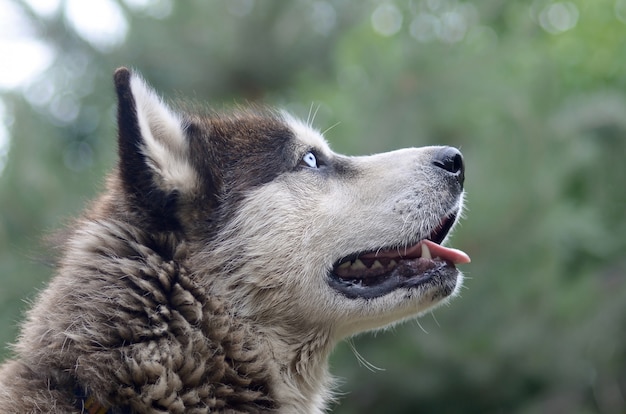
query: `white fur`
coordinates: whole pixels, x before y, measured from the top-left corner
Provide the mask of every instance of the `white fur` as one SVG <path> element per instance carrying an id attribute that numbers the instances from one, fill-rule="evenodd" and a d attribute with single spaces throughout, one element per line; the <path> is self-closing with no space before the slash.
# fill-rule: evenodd
<path id="1" fill-rule="evenodd" d="M 297 138 L 298 143 L 302 145 L 302 146 L 315 148 L 324 153 L 333 154 L 328 145 L 328 144 L 321 133 L 310 125 L 297 118 L 285 111 L 281 111 L 281 115 L 283 119 L 289 126 Z"/>
<path id="2" fill-rule="evenodd" d="M 210 285 L 215 294 L 229 298 L 241 316 L 267 328 L 267 337 L 273 342 L 277 361 L 293 361 L 300 351 L 285 344 L 317 343 L 316 349 L 306 361 L 302 361 L 299 372 L 292 372 L 292 366 L 282 367 L 288 372 L 277 379 L 276 388 L 290 404 L 283 412 L 322 412 L 330 396 L 327 357 L 337 341 L 363 331 L 379 329 L 419 315 L 449 299 L 436 297 L 435 288 L 398 289 L 380 297 L 369 299 L 348 299 L 330 287 L 325 280 L 335 261 L 354 252 L 372 250 L 388 245 L 405 244 L 427 236 L 438 226 L 442 217 L 461 210 L 464 198 L 450 195 L 434 175 L 430 160 L 438 147 L 415 148 L 362 157 L 344 157 L 331 151 L 321 134 L 289 115 L 282 115 L 297 138 L 296 148 L 307 150 L 312 148 L 329 156 L 350 161 L 360 171 L 358 176 L 345 179 L 334 177 L 322 179 L 314 169 L 291 173 L 251 191 L 210 251 L 202 251 L 190 261 L 210 265 L 208 274 L 227 271 L 230 279 Z M 296 331 L 274 330 L 276 326 L 297 326 Z M 453 295 L 457 293 L 464 277 L 459 273 Z M 236 263 L 222 261 L 235 256 L 242 258 Z"/>
<path id="3" fill-rule="evenodd" d="M 198 181 L 195 170 L 187 161 L 188 147 L 184 134 L 183 122 L 178 115 L 169 108 L 143 80 L 139 75 L 133 74 L 130 82 L 132 91 L 135 101 L 140 130 L 144 140 L 142 151 L 150 160 L 149 164 L 165 190 L 179 190 L 185 192 L 191 192 L 196 186 Z"/>

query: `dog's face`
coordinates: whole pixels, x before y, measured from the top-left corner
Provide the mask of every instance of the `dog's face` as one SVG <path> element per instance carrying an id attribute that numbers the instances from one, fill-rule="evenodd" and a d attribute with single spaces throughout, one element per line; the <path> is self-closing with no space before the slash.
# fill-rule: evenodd
<path id="1" fill-rule="evenodd" d="M 285 113 L 241 111 L 229 116 L 200 116 L 173 112 L 158 99 L 138 77 L 122 69 L 115 74 L 120 104 L 120 180 L 136 207 L 146 210 L 146 224 L 158 231 L 173 231 L 181 235 L 191 252 L 184 264 L 215 295 L 222 296 L 236 314 L 280 331 L 324 328 L 337 338 L 380 327 L 416 315 L 456 294 L 463 277 L 454 265 L 470 261 L 465 253 L 441 246 L 462 211 L 464 169 L 460 152 L 448 147 L 415 148 L 362 157 L 348 157 L 334 153 L 319 132 Z"/>

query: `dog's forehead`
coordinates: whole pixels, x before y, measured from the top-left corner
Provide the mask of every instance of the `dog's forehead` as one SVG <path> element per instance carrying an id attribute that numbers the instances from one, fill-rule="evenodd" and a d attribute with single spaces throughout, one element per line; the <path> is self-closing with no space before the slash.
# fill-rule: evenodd
<path id="1" fill-rule="evenodd" d="M 308 124 L 286 112 L 282 112 L 282 116 L 284 121 L 293 133 L 295 138 L 296 144 L 305 147 L 311 148 L 328 154 L 332 152 L 328 144 L 321 133 Z"/>

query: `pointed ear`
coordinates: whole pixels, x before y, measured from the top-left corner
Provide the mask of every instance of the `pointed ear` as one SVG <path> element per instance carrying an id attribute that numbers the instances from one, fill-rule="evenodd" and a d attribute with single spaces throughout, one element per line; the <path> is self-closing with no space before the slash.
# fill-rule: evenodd
<path id="1" fill-rule="evenodd" d="M 184 122 L 179 114 L 171 110 L 143 80 L 140 76 L 124 68 L 120 68 L 113 74 L 118 98 L 118 142 L 120 178 L 126 191 L 157 219 L 172 218 L 178 197 L 193 191 L 198 186 L 198 176 L 189 158 L 189 147 L 186 137 Z"/>

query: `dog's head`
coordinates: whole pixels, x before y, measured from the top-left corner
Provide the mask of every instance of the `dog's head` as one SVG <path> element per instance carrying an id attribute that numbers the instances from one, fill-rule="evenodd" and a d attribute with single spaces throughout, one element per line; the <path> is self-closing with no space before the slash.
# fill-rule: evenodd
<path id="1" fill-rule="evenodd" d="M 464 171 L 462 155 L 451 147 L 430 147 L 406 149 L 371 156 L 349 157 L 333 153 L 320 133 L 285 113 L 265 110 L 240 110 L 228 115 L 190 113 L 172 110 L 136 75 L 122 68 L 114 74 L 119 101 L 118 123 L 120 160 L 116 182 L 128 209 L 132 209 L 137 225 L 153 233 L 172 233 L 188 247 L 189 255 L 180 259 L 202 284 L 232 306 L 231 312 L 282 332 L 322 327 L 338 338 L 365 330 L 378 328 L 420 313 L 456 294 L 463 277 L 454 265 L 470 261 L 465 253 L 441 246 L 462 212 Z"/>

